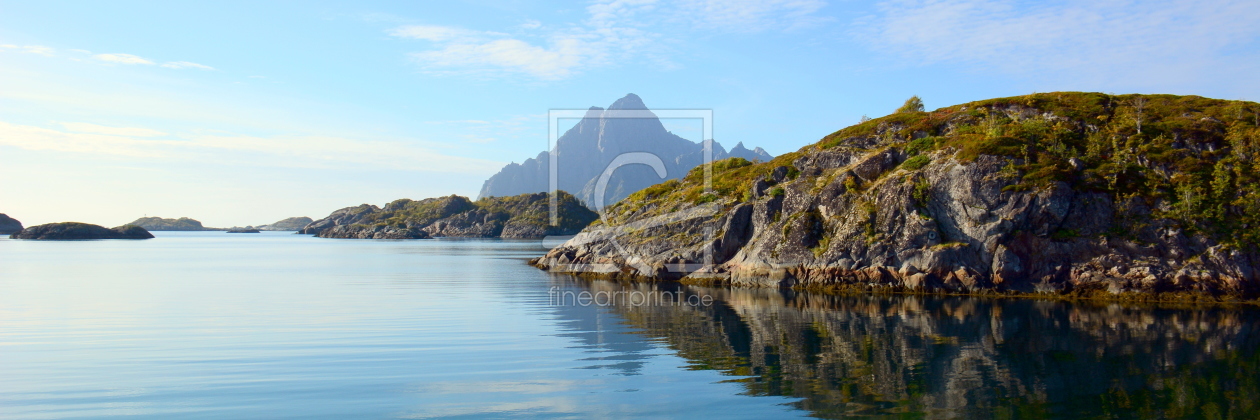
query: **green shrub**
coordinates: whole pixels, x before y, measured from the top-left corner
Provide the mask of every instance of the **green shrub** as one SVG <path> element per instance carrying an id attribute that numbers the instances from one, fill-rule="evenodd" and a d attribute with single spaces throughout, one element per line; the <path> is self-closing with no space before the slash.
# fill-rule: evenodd
<path id="1" fill-rule="evenodd" d="M 908 143 L 906 147 L 906 152 L 912 155 L 916 155 L 933 150 L 947 138 L 943 137 L 929 136 L 931 137 L 925 137 L 913 140 Z"/>
<path id="2" fill-rule="evenodd" d="M 901 165 L 904 169 L 913 171 L 920 169 L 927 165 L 931 161 L 928 157 L 924 155 L 918 155 L 910 158 L 903 162 Z"/>
<path id="3" fill-rule="evenodd" d="M 916 203 L 920 207 L 926 207 L 929 202 L 931 194 L 931 184 L 925 179 L 915 184 L 912 196 Z"/>
<path id="4" fill-rule="evenodd" d="M 778 197 L 785 195 L 785 190 L 781 187 L 775 187 L 769 193 L 771 196 Z"/>
<path id="5" fill-rule="evenodd" d="M 924 105 L 921 99 L 916 95 L 906 100 L 902 106 L 896 110 L 896 113 L 923 112 L 924 110 Z"/>

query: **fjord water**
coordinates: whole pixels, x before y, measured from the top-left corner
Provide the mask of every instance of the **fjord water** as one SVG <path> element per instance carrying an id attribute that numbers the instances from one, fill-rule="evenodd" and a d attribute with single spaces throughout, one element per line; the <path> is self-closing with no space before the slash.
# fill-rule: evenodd
<path id="1" fill-rule="evenodd" d="M 537 241 L 463 240 L 378 241 L 321 239 L 286 233 L 156 232 L 157 239 L 141 241 L 0 241 L 0 418 L 92 418 L 118 416 L 159 418 L 686 417 L 762 418 L 803 416 L 1016 417 L 1256 417 L 1260 400 L 1259 312 L 1248 308 L 1159 308 L 1112 304 L 901 296 L 829 296 L 777 291 L 589 281 L 543 273 L 524 264 L 545 250 Z M 682 304 L 582 306 L 556 296 L 582 292 L 639 292 L 647 296 L 709 297 L 711 305 Z"/>

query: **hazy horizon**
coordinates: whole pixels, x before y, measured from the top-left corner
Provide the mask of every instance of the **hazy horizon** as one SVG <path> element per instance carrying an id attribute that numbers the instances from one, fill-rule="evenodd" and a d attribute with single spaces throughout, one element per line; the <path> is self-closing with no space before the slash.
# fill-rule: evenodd
<path id="1" fill-rule="evenodd" d="M 884 116 L 913 94 L 923 97 L 928 109 L 974 100 L 1050 91 L 1163 93 L 1256 100 L 1260 85 L 1252 76 L 1260 65 L 1260 4 L 1244 1 L 1109 3 L 1067 1 L 1034 4 L 982 0 L 838 2 L 796 1 L 569 2 L 559 6 L 470 2 L 454 4 L 201 4 L 0 2 L 0 175 L 0 211 L 30 225 L 71 220 L 113 226 L 144 216 L 191 217 L 213 227 L 257 225 L 295 216 L 322 217 L 343 206 L 454 194 L 475 197 L 483 181 L 508 162 L 521 162 L 546 148 L 547 110 L 605 106 L 628 93 L 636 93 L 653 109 L 713 109 L 715 139 L 729 148 L 740 142 L 777 155 L 795 150 L 866 116 Z M 683 124 L 669 126 L 684 138 L 698 140 Z"/>

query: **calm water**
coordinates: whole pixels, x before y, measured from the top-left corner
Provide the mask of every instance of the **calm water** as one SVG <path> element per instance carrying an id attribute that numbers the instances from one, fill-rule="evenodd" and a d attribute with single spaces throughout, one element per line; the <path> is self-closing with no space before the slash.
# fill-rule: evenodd
<path id="1" fill-rule="evenodd" d="M 539 242 L 452 240 L 392 241 L 332 240 L 285 234 L 159 233 L 154 240 L 49 242 L 0 240 L 0 418 L 189 417 L 220 418 L 635 417 L 718 417 L 731 418 L 881 416 L 912 417 L 1256 417 L 1260 412 L 1260 338 L 1254 331 L 1260 311 L 1238 309 L 1171 309 L 1043 302 L 903 297 L 835 297 L 772 291 L 590 282 L 542 273 L 523 263 L 544 250 Z M 616 304 L 582 306 L 567 298 L 585 292 Z"/>

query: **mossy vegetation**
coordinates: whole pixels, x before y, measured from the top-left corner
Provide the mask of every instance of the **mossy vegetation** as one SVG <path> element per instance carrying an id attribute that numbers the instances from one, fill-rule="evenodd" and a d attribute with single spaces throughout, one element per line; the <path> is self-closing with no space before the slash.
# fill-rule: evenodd
<path id="1" fill-rule="evenodd" d="M 911 171 L 920 169 L 930 163 L 931 159 L 924 155 L 918 155 L 910 158 L 905 161 L 901 164 L 901 167 L 907 170 L 911 170 Z"/>

